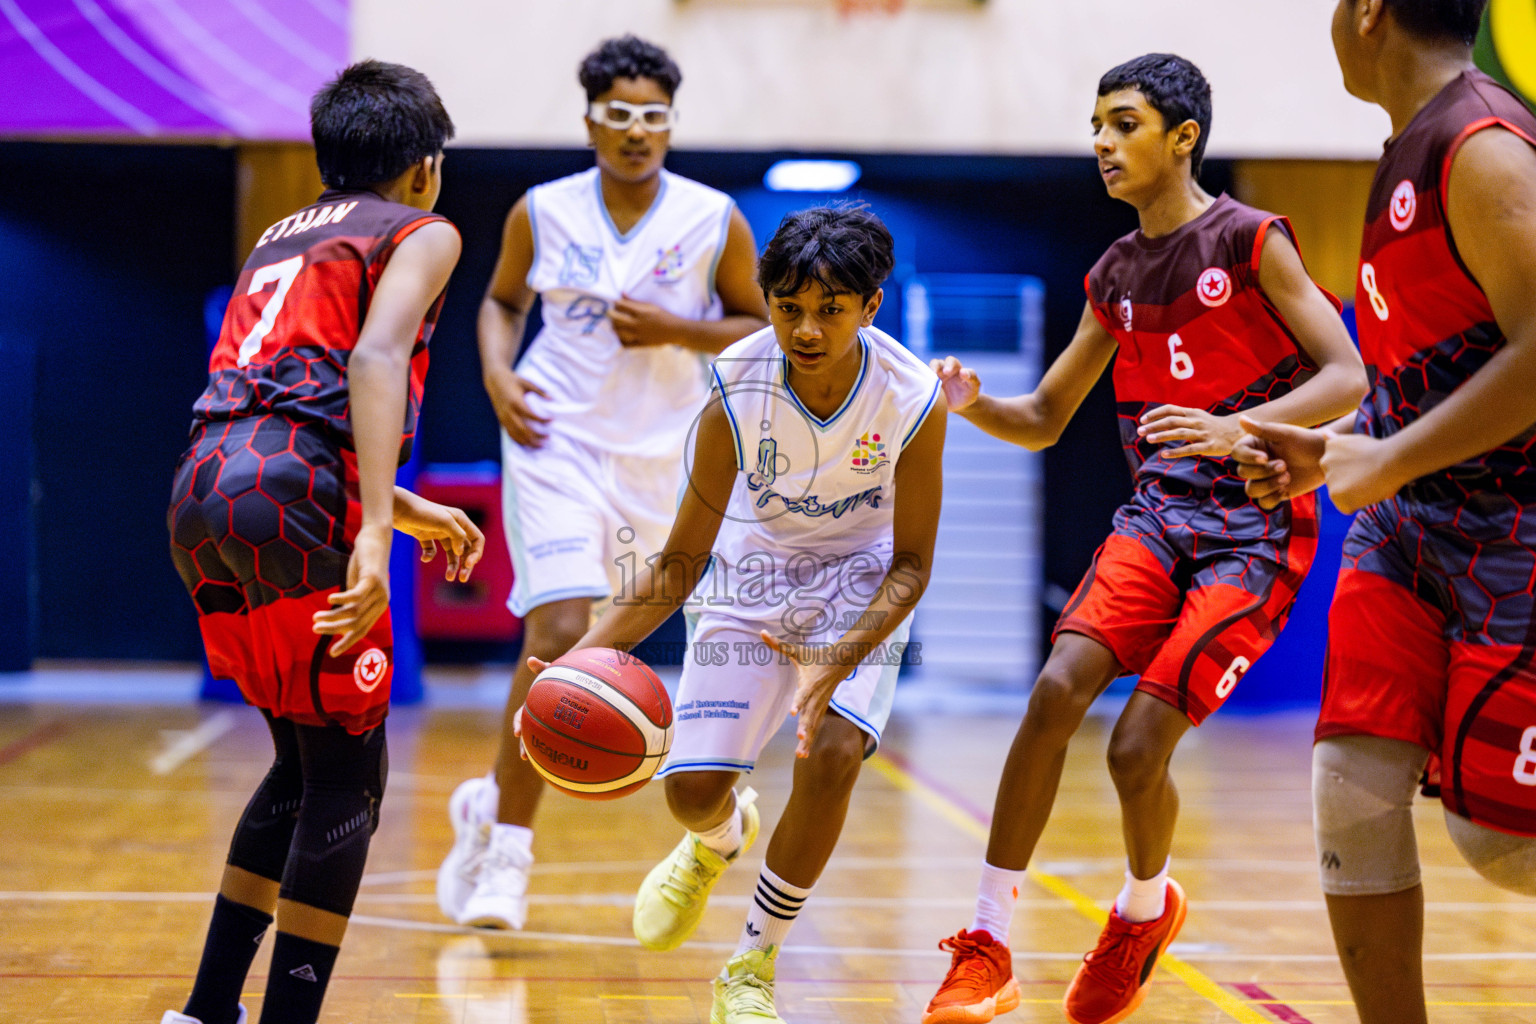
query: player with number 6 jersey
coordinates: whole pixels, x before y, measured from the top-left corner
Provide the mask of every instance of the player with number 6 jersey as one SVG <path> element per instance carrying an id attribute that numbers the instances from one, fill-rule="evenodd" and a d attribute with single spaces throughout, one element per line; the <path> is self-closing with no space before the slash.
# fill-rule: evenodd
<path id="1" fill-rule="evenodd" d="M 1032 393 L 1002 400 L 982 394 L 978 377 L 952 357 L 936 363 L 951 409 L 994 435 L 1036 450 L 1052 445 L 1111 361 L 1120 428 L 1135 487 L 1056 626 L 1054 642 L 1002 772 L 973 923 L 939 945 L 952 954 L 951 969 L 923 1017 L 924 1024 L 981 1024 L 1020 1001 L 1007 943 L 1018 887 L 1052 808 L 1068 743 L 1093 701 L 1120 674 L 1141 676 L 1109 740 L 1110 771 L 1119 794 L 1128 856 L 1127 879 L 1096 947 L 1088 953 L 1066 992 L 1065 1011 L 1072 1024 L 1111 1024 L 1130 1015 L 1145 997 L 1152 971 L 1186 917 L 1183 891 L 1168 876 L 1168 859 L 1179 804 L 1168 764 L 1181 737 L 1221 705 L 1279 632 L 1313 558 L 1318 531 L 1313 501 L 1297 501 L 1266 510 L 1249 500 L 1229 454 L 1242 437 L 1241 412 L 1310 425 L 1335 417 L 1358 402 L 1367 380 L 1331 297 L 1307 277 L 1288 221 L 1201 190 L 1197 179 L 1210 123 L 1210 89 L 1199 69 L 1177 55 L 1149 54 L 1111 70 L 1101 79 L 1092 122 L 1099 169 L 1110 195 L 1136 207 L 1141 227 L 1112 245 L 1086 277 L 1087 304 L 1074 339 Z"/>

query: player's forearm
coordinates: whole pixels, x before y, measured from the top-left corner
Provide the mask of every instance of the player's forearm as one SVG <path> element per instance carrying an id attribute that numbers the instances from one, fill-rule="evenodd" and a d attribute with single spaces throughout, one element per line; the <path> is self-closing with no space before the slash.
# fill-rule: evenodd
<path id="1" fill-rule="evenodd" d="M 1034 451 L 1042 450 L 1056 443 L 1065 424 L 1055 425 L 1042 411 L 1035 395 L 1031 393 L 1002 399 L 983 394 L 957 413 L 990 435 Z"/>
<path id="2" fill-rule="evenodd" d="M 767 326 L 767 321 L 750 315 L 732 315 L 719 320 L 704 321 L 684 320 L 680 322 L 676 343 L 685 348 L 714 356 L 734 342 Z"/>
<path id="3" fill-rule="evenodd" d="M 1511 334 L 1506 345 L 1446 399 L 1384 442 L 1388 447 L 1390 462 L 1400 480 L 1410 481 L 1490 451 L 1526 431 L 1536 420 L 1536 390 L 1530 383 L 1536 380 L 1536 324 L 1531 324 L 1518 337 Z"/>
<path id="4" fill-rule="evenodd" d="M 855 626 L 844 633 L 833 645 L 833 656 L 850 669 L 879 649 L 913 611 L 925 590 L 931 574 L 931 556 L 925 559 L 909 554 L 895 557 L 874 598 L 860 616 Z"/>
<path id="5" fill-rule="evenodd" d="M 1274 400 L 1243 411 L 1251 419 L 1267 422 L 1277 422 L 1306 427 L 1318 426 L 1347 416 L 1352 418 L 1367 390 L 1367 382 L 1362 368 L 1339 364 L 1328 364 L 1320 368 L 1316 375 L 1296 389 Z"/>
<path id="6" fill-rule="evenodd" d="M 361 347 L 352 353 L 347 366 L 350 417 L 357 460 L 363 525 L 392 527 L 395 507 L 395 475 L 398 464 L 409 386 L 409 362 L 404 345 L 382 351 Z"/>
<path id="7" fill-rule="evenodd" d="M 488 294 L 482 301 L 477 318 L 477 337 L 483 377 L 488 378 L 499 372 L 511 372 L 526 325 L 527 311 L 510 307 Z"/>
<path id="8" fill-rule="evenodd" d="M 709 552 L 689 556 L 675 552 L 663 554 L 636 574 L 633 580 L 621 580 L 620 593 L 615 595 L 609 608 L 578 642 L 577 647 L 603 647 L 627 649 L 644 640 L 688 599 L 709 562 Z"/>

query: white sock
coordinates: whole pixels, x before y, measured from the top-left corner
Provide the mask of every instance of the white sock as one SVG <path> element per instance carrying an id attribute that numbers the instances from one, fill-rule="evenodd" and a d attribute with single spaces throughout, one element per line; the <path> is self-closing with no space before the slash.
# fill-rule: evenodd
<path id="1" fill-rule="evenodd" d="M 526 854 L 531 858 L 531 847 L 533 832 L 531 828 L 503 823 L 497 821 L 492 827 L 493 842 L 496 837 L 501 837 L 501 841 L 496 845 L 505 847 L 509 846 L 516 851 Z"/>
<path id="2" fill-rule="evenodd" d="M 472 820 L 482 822 L 487 821 L 496 822 L 499 812 L 499 788 L 496 781 L 494 770 L 485 777 L 489 785 L 481 789 L 478 794 L 478 805 L 472 809 Z"/>
<path id="3" fill-rule="evenodd" d="M 1154 878 L 1144 880 L 1135 878 L 1129 868 L 1125 873 L 1125 884 L 1116 900 L 1115 907 L 1116 913 L 1124 920 L 1135 923 L 1155 920 L 1164 914 L 1170 860 L 1165 862 L 1163 868 Z"/>
<path id="4" fill-rule="evenodd" d="M 765 864 L 761 870 L 757 886 L 736 951 L 737 955 L 752 949 L 766 949 L 781 946 L 811 891 L 788 883 L 771 871 Z"/>
<path id="5" fill-rule="evenodd" d="M 985 930 L 997 942 L 1006 946 L 1009 941 L 1011 922 L 1017 899 L 1019 887 L 1027 875 L 1026 870 L 1008 870 L 984 863 L 978 891 L 975 918 L 969 931 Z"/>
<path id="6" fill-rule="evenodd" d="M 733 792 L 733 808 L 725 821 L 708 831 L 694 833 L 703 845 L 728 860 L 738 852 L 742 844 L 742 827 L 741 814 Z"/>

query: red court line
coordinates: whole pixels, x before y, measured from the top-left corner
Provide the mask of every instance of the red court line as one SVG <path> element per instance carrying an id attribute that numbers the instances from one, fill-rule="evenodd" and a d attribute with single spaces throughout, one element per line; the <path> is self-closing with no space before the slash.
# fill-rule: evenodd
<path id="1" fill-rule="evenodd" d="M 1249 983 L 1238 983 L 1230 986 L 1237 992 L 1254 1001 L 1284 1024 L 1313 1024 L 1310 1020 L 1292 1008 L 1281 1002 L 1275 1001 L 1273 996 L 1260 986 Z"/>
<path id="2" fill-rule="evenodd" d="M 61 737 L 70 731 L 68 726 L 60 721 L 53 721 L 40 726 L 31 733 L 0 749 L 0 765 L 14 761 L 30 751 Z"/>

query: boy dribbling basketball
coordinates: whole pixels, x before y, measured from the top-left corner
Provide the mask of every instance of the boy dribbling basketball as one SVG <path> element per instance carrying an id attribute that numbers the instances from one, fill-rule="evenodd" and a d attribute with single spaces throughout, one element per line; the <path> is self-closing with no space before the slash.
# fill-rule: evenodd
<path id="1" fill-rule="evenodd" d="M 627 647 L 641 640 L 689 597 L 690 653 L 678 688 L 674 744 L 663 770 L 669 807 L 688 831 L 671 855 L 650 872 L 636 898 L 633 931 L 646 948 L 669 951 L 693 934 L 715 880 L 757 837 L 760 820 L 748 789 L 738 798 L 733 787 L 789 712 L 799 716 L 797 757 L 789 802 L 771 840 L 737 950 L 714 983 L 713 1024 L 772 1024 L 779 1021 L 772 996 L 777 953 L 837 842 L 861 762 L 874 751 L 889 713 L 910 615 L 928 581 L 940 506 L 945 402 L 932 371 L 872 324 L 893 259 L 892 237 L 877 217 L 859 205 L 809 209 L 786 217 L 760 257 L 758 273 L 772 325 L 727 348 L 714 363 L 715 391 L 698 421 L 687 491 L 663 552 L 575 647 Z"/>

